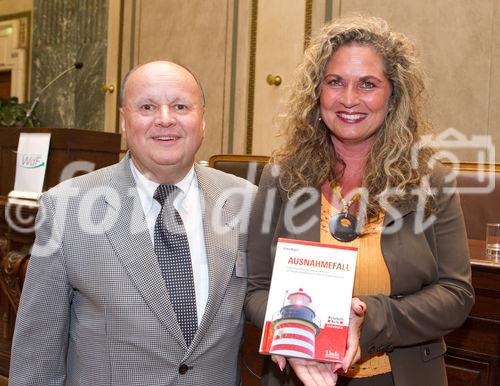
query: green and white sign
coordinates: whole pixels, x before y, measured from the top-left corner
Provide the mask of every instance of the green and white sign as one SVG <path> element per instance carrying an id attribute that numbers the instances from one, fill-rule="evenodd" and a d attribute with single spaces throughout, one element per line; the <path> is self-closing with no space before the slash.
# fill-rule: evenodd
<path id="1" fill-rule="evenodd" d="M 9 197 L 32 199 L 38 199 L 42 192 L 48 157 L 51 133 L 20 133 L 17 154 L 16 170 L 14 190 L 9 193 Z"/>

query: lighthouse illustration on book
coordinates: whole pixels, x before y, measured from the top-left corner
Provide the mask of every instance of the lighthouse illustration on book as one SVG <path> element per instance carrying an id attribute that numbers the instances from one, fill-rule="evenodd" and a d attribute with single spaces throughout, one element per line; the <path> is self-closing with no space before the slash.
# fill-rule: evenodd
<path id="1" fill-rule="evenodd" d="M 270 353 L 274 354 L 311 359 L 315 358 L 315 341 L 316 337 L 320 332 L 320 321 L 316 314 L 313 306 L 311 297 L 300 287 L 298 291 L 286 294 L 284 299 L 283 306 L 273 317 L 272 323 L 274 332 L 270 350 Z"/>

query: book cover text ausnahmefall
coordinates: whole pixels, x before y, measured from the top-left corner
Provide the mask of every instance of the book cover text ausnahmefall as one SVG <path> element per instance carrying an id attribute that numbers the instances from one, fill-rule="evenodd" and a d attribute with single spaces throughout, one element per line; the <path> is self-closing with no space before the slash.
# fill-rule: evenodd
<path id="1" fill-rule="evenodd" d="M 345 352 L 357 252 L 356 247 L 330 245 L 313 242 L 280 238 L 278 240 L 269 297 L 260 348 L 262 354 L 274 354 L 333 362 L 342 361 Z"/>

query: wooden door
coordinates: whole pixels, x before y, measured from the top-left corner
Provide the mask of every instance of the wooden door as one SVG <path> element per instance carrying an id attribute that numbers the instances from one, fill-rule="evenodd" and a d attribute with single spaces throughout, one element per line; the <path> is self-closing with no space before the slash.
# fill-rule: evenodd
<path id="1" fill-rule="evenodd" d="M 249 112 L 250 119 L 248 126 L 247 151 L 253 154 L 268 155 L 280 145 L 282 139 L 277 137 L 287 95 L 294 76 L 295 69 L 302 59 L 304 47 L 304 38 L 310 24 L 310 12 L 307 8 L 312 6 L 312 2 L 301 0 L 291 0 L 284 2 L 280 0 L 262 0 L 254 3 L 257 7 L 257 14 L 253 13 L 254 32 L 256 41 L 254 55 L 254 79 L 250 79 L 254 86 L 254 94 L 249 96 L 253 101 L 253 111 Z M 270 85 L 267 80 L 268 76 L 276 83 Z M 276 82 L 277 76 L 282 80 Z"/>

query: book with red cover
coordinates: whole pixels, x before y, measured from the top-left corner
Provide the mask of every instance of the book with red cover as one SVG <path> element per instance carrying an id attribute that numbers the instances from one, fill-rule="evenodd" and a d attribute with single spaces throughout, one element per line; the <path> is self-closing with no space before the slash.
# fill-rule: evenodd
<path id="1" fill-rule="evenodd" d="M 312 359 L 328 362 L 341 362 L 345 353 L 357 253 L 357 248 L 349 246 L 337 246 L 305 241 L 280 238 L 278 241 L 269 296 L 260 347 L 260 353 Z"/>

